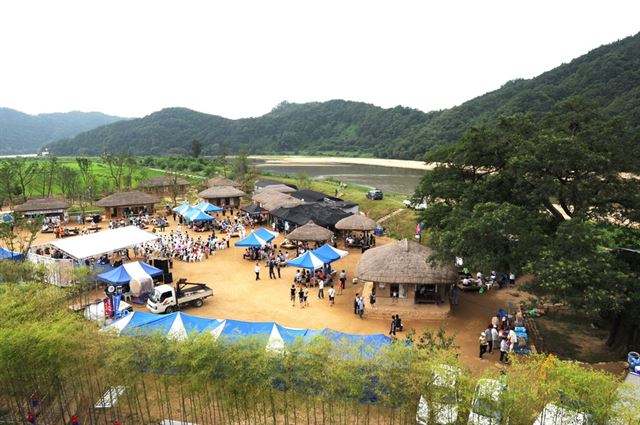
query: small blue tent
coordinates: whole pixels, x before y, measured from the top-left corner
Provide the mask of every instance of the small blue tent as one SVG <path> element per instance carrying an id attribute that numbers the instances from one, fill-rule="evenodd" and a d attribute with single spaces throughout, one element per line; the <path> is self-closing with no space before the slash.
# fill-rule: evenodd
<path id="1" fill-rule="evenodd" d="M 121 285 L 128 284 L 133 279 L 142 276 L 155 277 L 163 275 L 163 270 L 157 268 L 143 262 L 134 262 L 125 264 L 114 269 L 97 275 L 97 280 L 114 285 Z"/>
<path id="2" fill-rule="evenodd" d="M 302 255 L 291 260 L 286 263 L 289 266 L 297 267 L 306 269 L 315 270 L 322 268 L 324 264 L 332 262 L 324 257 L 320 257 L 310 251 L 308 251 Z"/>
<path id="3" fill-rule="evenodd" d="M 2 247 L 0 247 L 0 260 L 7 260 L 7 259 L 15 261 L 19 261 L 23 259 L 24 255 L 20 253 L 14 252 L 6 249 Z"/>
<path id="4" fill-rule="evenodd" d="M 189 221 L 195 222 L 206 221 L 212 221 L 215 219 L 204 212 L 196 208 L 192 208 L 191 210 L 184 214 L 185 219 Z"/>
<path id="5" fill-rule="evenodd" d="M 317 249 L 310 251 L 314 254 L 319 257 L 330 261 L 327 262 L 332 262 L 340 259 L 348 255 L 348 252 L 334 248 L 328 244 L 324 244 L 323 246 Z"/>
<path id="6" fill-rule="evenodd" d="M 223 210 L 223 209 L 219 207 L 204 201 L 192 207 L 206 213 L 217 212 L 219 212 Z"/>
<path id="7" fill-rule="evenodd" d="M 189 204 L 186 202 L 184 202 L 184 203 L 176 207 L 172 210 L 181 215 L 187 211 L 191 208 Z"/>
<path id="8" fill-rule="evenodd" d="M 251 233 L 255 234 L 259 237 L 267 242 L 269 242 L 276 238 L 279 234 L 276 232 L 270 231 L 262 227 Z"/>
<path id="9" fill-rule="evenodd" d="M 235 247 L 262 247 L 266 245 L 267 241 L 259 237 L 255 232 L 250 234 L 241 240 L 235 243 Z"/>

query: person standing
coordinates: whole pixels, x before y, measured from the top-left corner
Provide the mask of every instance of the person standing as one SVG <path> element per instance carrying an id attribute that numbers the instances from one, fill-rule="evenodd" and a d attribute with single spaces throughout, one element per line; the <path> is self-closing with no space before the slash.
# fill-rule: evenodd
<path id="1" fill-rule="evenodd" d="M 299 303 L 302 309 L 303 307 L 304 309 L 304 293 L 302 285 L 300 285 L 298 294 L 299 298 Z"/>
<path id="2" fill-rule="evenodd" d="M 269 279 L 276 279 L 275 270 L 275 260 L 272 258 L 268 260 L 269 275 Z"/>
<path id="3" fill-rule="evenodd" d="M 255 281 L 260 280 L 259 273 L 260 275 L 261 266 L 260 268 L 259 262 L 256 262 L 254 269 L 254 271 L 256 276 Z"/>
<path id="4" fill-rule="evenodd" d="M 340 290 L 339 294 L 342 294 L 342 292 L 346 286 L 346 282 L 347 276 L 345 270 L 343 269 L 340 274 L 339 278 L 340 286 Z"/>
<path id="5" fill-rule="evenodd" d="M 485 332 L 481 332 L 479 339 L 479 356 L 481 360 L 483 355 L 487 350 L 487 346 L 488 346 L 487 340 L 485 334 Z"/>
<path id="6" fill-rule="evenodd" d="M 360 297 L 358 300 L 358 312 L 360 319 L 363 319 L 364 311 L 365 307 L 365 303 L 363 297 Z"/>
<path id="7" fill-rule="evenodd" d="M 330 306 L 332 306 L 334 305 L 335 295 L 335 291 L 333 286 L 334 285 L 330 286 L 328 293 L 329 296 Z"/>
<path id="8" fill-rule="evenodd" d="M 510 272 L 509 275 L 509 284 L 513 286 L 516 282 L 516 277 L 514 273 L 512 272 Z"/>
<path id="9" fill-rule="evenodd" d="M 484 333 L 485 333 L 485 337 L 487 342 L 487 352 L 491 354 L 493 347 L 492 329 L 493 329 L 491 324 L 489 324 L 487 328 Z"/>
<path id="10" fill-rule="evenodd" d="M 372 308 L 375 306 L 376 301 L 376 297 L 375 288 L 373 288 L 371 293 L 370 296 L 370 304 Z"/>
<path id="11" fill-rule="evenodd" d="M 455 284 L 451 287 L 450 296 L 451 305 L 458 305 L 459 289 L 457 285 Z"/>
<path id="12" fill-rule="evenodd" d="M 304 303 L 306 307 L 307 306 L 309 305 L 308 300 L 308 286 L 305 285 L 304 289 L 303 290 Z"/>
<path id="13" fill-rule="evenodd" d="M 354 310 L 354 314 L 358 314 L 358 308 L 359 294 L 357 293 L 356 292 L 353 304 Z"/>
<path id="14" fill-rule="evenodd" d="M 497 350 L 495 351 L 499 350 L 499 333 L 498 333 L 496 325 L 492 325 L 491 328 L 491 336 L 492 346 Z"/>
<path id="15" fill-rule="evenodd" d="M 276 268 L 278 276 L 278 278 L 281 278 L 281 260 L 278 258 L 276 261 Z"/>
<path id="16" fill-rule="evenodd" d="M 295 306 L 296 290 L 295 286 L 293 283 L 290 289 L 290 301 L 292 302 L 292 306 Z"/>
<path id="17" fill-rule="evenodd" d="M 395 315 L 392 315 L 392 319 L 390 327 L 389 335 L 396 335 L 396 320 Z"/>
<path id="18" fill-rule="evenodd" d="M 318 293 L 318 299 L 324 299 L 324 281 L 320 279 L 318 283 L 318 288 L 319 286 Z"/>

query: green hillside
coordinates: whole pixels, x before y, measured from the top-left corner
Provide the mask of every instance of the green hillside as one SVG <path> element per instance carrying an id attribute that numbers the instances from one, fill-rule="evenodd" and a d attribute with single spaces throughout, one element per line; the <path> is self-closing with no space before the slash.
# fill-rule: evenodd
<path id="1" fill-rule="evenodd" d="M 530 80 L 516 80 L 506 83 L 503 87 L 450 109 L 428 113 L 402 107 L 387 109 L 364 103 L 339 100 L 317 103 L 295 104 L 284 102 L 262 117 L 232 120 L 180 108 L 165 109 L 143 118 L 111 124 L 49 145 L 49 149 L 56 155 L 82 154 L 93 155 L 108 151 L 128 150 L 134 154 L 160 155 L 169 154 L 188 154 L 190 141 L 197 139 L 204 143 L 203 154 L 215 154 L 223 150 L 232 153 L 244 148 L 251 154 L 342 154 L 407 159 L 419 159 L 435 146 L 454 142 L 472 125 L 493 120 L 501 115 L 528 111 L 535 116 L 549 111 L 559 102 L 569 97 L 577 96 L 596 102 L 607 112 L 618 116 L 635 131 L 640 130 L 640 34 L 599 48 Z"/>
<path id="2" fill-rule="evenodd" d="M 76 111 L 64 113 L 57 113 L 30 115 L 8 108 L 0 108 L 0 154 L 38 153 L 44 144 L 63 138 L 67 138 L 103 125 L 109 124 L 124 119 L 119 117 L 111 116 L 96 112 L 80 112 Z"/>

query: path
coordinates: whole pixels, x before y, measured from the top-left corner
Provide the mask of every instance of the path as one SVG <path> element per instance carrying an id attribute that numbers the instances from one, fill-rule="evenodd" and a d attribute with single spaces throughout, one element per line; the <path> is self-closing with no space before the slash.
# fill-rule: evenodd
<path id="1" fill-rule="evenodd" d="M 189 174 L 181 172 L 177 172 L 175 173 L 181 176 L 184 176 L 197 179 L 203 179 L 207 178 L 203 176 Z M 155 168 L 147 167 L 149 169 L 155 171 L 166 173 L 171 173 L 172 171 Z"/>
<path id="2" fill-rule="evenodd" d="M 404 208 L 400 208 L 376 221 L 380 224 L 394 216 L 400 213 L 405 210 Z"/>

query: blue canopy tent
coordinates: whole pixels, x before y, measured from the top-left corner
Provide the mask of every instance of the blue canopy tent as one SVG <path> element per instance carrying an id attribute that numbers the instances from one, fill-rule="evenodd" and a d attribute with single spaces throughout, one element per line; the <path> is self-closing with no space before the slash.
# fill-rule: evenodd
<path id="1" fill-rule="evenodd" d="M 209 221 L 213 221 L 215 219 L 199 209 L 193 208 L 191 210 L 184 214 L 184 218 L 188 221 L 195 222 Z"/>
<path id="2" fill-rule="evenodd" d="M 215 319 L 208 319 L 177 312 L 165 315 L 160 315 L 144 312 L 134 312 L 113 323 L 108 329 L 116 330 L 121 335 L 131 335 L 148 336 L 152 335 L 165 336 L 171 335 L 180 339 L 186 338 L 191 332 L 200 333 L 210 331 L 219 326 L 222 321 Z"/>
<path id="3" fill-rule="evenodd" d="M 175 212 L 181 215 L 187 211 L 191 208 L 188 202 L 184 202 L 184 203 L 172 209 L 175 211 Z"/>
<path id="4" fill-rule="evenodd" d="M 117 285 L 117 286 L 127 284 L 133 279 L 137 279 L 147 276 L 151 278 L 160 276 L 163 274 L 163 270 L 157 268 L 143 262 L 134 262 L 125 264 L 114 269 L 97 275 L 97 279 L 108 284 Z"/>
<path id="5" fill-rule="evenodd" d="M 235 247 L 262 247 L 266 245 L 267 241 L 266 241 L 260 237 L 255 232 L 250 234 L 241 240 L 235 243 Z"/>
<path id="6" fill-rule="evenodd" d="M 206 213 L 217 212 L 223 211 L 223 209 L 219 207 L 204 201 L 192 207 Z"/>
<path id="7" fill-rule="evenodd" d="M 19 261 L 23 259 L 24 255 L 20 253 L 14 252 L 6 249 L 2 247 L 0 247 L 0 260 L 7 260 L 7 259 L 15 261 Z"/>
<path id="8" fill-rule="evenodd" d="M 332 262 L 324 257 L 319 257 L 319 256 L 310 251 L 308 251 L 302 255 L 291 260 L 286 262 L 287 265 L 290 266 L 313 270 L 321 269 L 325 264 Z"/>
<path id="9" fill-rule="evenodd" d="M 274 239 L 278 236 L 277 232 L 270 231 L 266 229 L 262 227 L 251 233 L 255 234 L 262 239 L 267 242 L 269 242 Z"/>
<path id="10" fill-rule="evenodd" d="M 317 249 L 310 251 L 320 258 L 330 260 L 326 262 L 332 262 L 340 259 L 348 255 L 347 251 L 340 250 L 335 248 L 328 244 L 324 244 L 323 246 Z"/>

